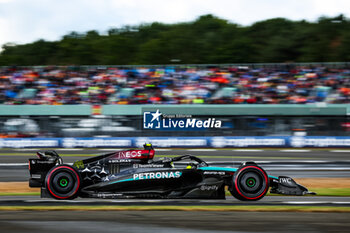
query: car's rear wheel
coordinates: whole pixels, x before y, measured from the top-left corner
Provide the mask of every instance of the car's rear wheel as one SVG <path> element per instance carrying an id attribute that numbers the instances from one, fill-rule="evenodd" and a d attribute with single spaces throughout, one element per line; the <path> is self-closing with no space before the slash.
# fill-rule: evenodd
<path id="1" fill-rule="evenodd" d="M 269 187 L 268 176 L 266 172 L 260 167 L 256 165 L 247 165 L 239 168 L 235 173 L 233 177 L 233 184 L 230 191 L 232 195 L 236 198 L 240 200 L 249 201 L 255 201 L 260 199 L 264 197 L 267 192 Z"/>
<path id="2" fill-rule="evenodd" d="M 81 178 L 79 174 L 74 167 L 67 165 L 60 165 L 53 168 L 48 172 L 45 182 L 46 188 L 48 192 L 53 198 L 60 199 L 72 199 L 76 197 L 80 189 L 81 182 Z"/>

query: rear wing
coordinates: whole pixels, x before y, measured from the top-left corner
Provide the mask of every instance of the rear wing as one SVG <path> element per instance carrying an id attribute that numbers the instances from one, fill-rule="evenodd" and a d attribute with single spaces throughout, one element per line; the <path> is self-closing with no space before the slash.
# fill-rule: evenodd
<path id="1" fill-rule="evenodd" d="M 37 152 L 37 154 L 38 158 L 33 158 L 29 159 L 29 174 L 30 172 L 29 185 L 31 187 L 43 187 L 45 181 L 46 175 L 51 168 L 58 164 L 62 164 L 63 162 L 61 157 L 54 151 L 46 151 L 44 152 Z"/>

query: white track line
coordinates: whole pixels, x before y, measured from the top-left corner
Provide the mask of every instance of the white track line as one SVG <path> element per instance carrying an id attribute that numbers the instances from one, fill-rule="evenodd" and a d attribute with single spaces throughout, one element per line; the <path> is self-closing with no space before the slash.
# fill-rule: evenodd
<path id="1" fill-rule="evenodd" d="M 55 149 L 58 151 L 81 151 L 85 149 L 82 148 L 63 148 L 59 149 Z"/>
<path id="2" fill-rule="evenodd" d="M 235 149 L 231 151 L 242 152 L 261 152 L 265 150 L 255 149 Z"/>
<path id="3" fill-rule="evenodd" d="M 110 149 L 106 148 L 103 148 L 99 149 L 96 150 L 100 151 L 112 151 L 110 152 L 117 151 L 123 151 L 123 149 L 118 149 L 108 148 Z M 172 149 L 165 149 L 157 148 L 156 151 L 172 151 Z"/>
<path id="4" fill-rule="evenodd" d="M 289 162 L 294 163 L 301 163 L 306 164 L 313 163 L 311 164 L 318 163 L 327 163 L 331 161 L 323 160 L 291 160 L 293 161 L 288 161 L 289 164 Z M 279 164 L 284 161 L 275 161 L 254 160 L 254 162 L 260 164 L 260 163 L 267 164 L 275 164 L 277 162 Z M 233 162 L 238 163 L 241 161 L 224 160 L 220 160 L 218 161 L 207 161 L 209 164 L 214 163 L 226 163 L 228 164 Z M 342 160 L 342 162 L 350 162 L 350 160 Z"/>
<path id="5" fill-rule="evenodd" d="M 329 201 L 286 201 L 281 203 L 290 204 L 307 204 L 305 205 L 310 204 L 350 204 L 350 202 L 345 202 Z"/>
<path id="6" fill-rule="evenodd" d="M 114 151 L 118 152 L 116 151 L 122 151 L 122 149 L 117 149 L 109 148 L 111 149 L 105 148 L 101 149 L 96 149 L 99 151 L 112 151 L 110 152 Z"/>
<path id="7" fill-rule="evenodd" d="M 330 150 L 330 152 L 343 153 L 350 153 L 350 150 Z"/>
<path id="8" fill-rule="evenodd" d="M 286 201 L 281 203 L 290 204 L 328 204 L 333 202 L 325 201 Z"/>
<path id="9" fill-rule="evenodd" d="M 28 165 L 28 163 L 0 163 L 0 166 L 24 166 Z"/>
<path id="10" fill-rule="evenodd" d="M 26 166 L 29 164 L 27 163 L 0 163 L 0 167 L 4 167 L 8 166 L 6 167 L 17 166 Z M 73 163 L 72 163 L 66 163 L 64 164 L 73 165 Z"/>
<path id="11" fill-rule="evenodd" d="M 21 149 L 13 149 L 15 151 L 39 151 L 43 149 L 38 148 L 23 148 Z M 2 148 L 5 149 L 10 149 L 12 148 Z"/>
<path id="12" fill-rule="evenodd" d="M 217 151 L 217 149 L 187 149 L 187 151 L 204 151 L 202 152 L 209 151 Z"/>
<path id="13" fill-rule="evenodd" d="M 287 149 L 285 150 L 279 150 L 282 152 L 310 152 L 310 150 L 297 150 L 291 149 Z"/>

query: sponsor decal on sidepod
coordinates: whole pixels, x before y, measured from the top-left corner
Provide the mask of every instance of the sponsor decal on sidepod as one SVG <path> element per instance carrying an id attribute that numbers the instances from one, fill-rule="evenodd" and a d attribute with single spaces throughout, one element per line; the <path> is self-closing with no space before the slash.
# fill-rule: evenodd
<path id="1" fill-rule="evenodd" d="M 134 180 L 149 179 L 162 179 L 167 178 L 178 178 L 183 174 L 179 171 L 175 171 L 177 172 L 152 172 L 142 173 L 134 174 L 133 177 Z"/>

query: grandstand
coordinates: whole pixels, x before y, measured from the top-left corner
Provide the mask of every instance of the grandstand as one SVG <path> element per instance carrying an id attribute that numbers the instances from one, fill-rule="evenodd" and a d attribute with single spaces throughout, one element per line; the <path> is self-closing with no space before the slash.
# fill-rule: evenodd
<path id="1" fill-rule="evenodd" d="M 44 105 L 81 104 L 186 104 L 306 104 L 315 103 L 342 104 L 350 102 L 350 67 L 331 67 L 322 64 L 308 65 L 299 65 L 267 65 L 258 67 L 253 65 L 219 66 L 187 66 L 177 67 L 173 66 L 131 67 L 110 67 L 106 66 L 88 67 L 4 67 L 0 69 L 0 104 L 13 105 L 23 104 Z"/>

